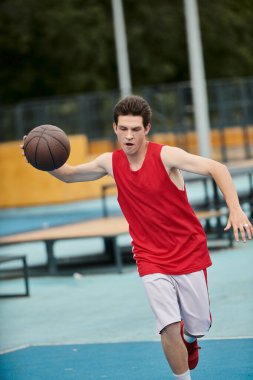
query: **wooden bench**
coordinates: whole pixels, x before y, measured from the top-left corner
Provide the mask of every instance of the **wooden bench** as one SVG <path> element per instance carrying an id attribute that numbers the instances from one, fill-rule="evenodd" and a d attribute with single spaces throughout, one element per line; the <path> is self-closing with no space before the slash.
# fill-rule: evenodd
<path id="1" fill-rule="evenodd" d="M 104 240 L 105 252 L 112 256 L 118 273 L 122 273 L 123 267 L 121 250 L 117 242 L 117 237 L 128 234 L 128 224 L 123 216 L 115 216 L 111 217 L 106 217 L 94 220 L 71 224 L 34 231 L 3 237 L 0 238 L 0 245 L 6 245 L 40 241 L 44 241 L 46 248 L 48 269 L 50 274 L 57 274 L 57 261 L 54 254 L 54 243 L 60 240 L 92 238 L 101 238 Z M 196 214 L 201 221 L 206 221 L 215 218 L 215 219 L 227 215 L 227 210 L 207 210 L 205 211 L 197 211 Z M 231 239 L 229 239 L 230 245 L 232 244 Z"/>
<path id="2" fill-rule="evenodd" d="M 24 281 L 25 287 L 25 293 L 9 294 L 0 294 L 1 299 L 2 298 L 11 297 L 18 297 L 29 296 L 30 294 L 29 290 L 28 273 L 28 269 L 27 265 L 26 256 L 24 255 L 6 256 L 8 255 L 0 255 L 0 264 L 12 261 L 21 260 L 22 262 L 22 268 Z"/>
<path id="3" fill-rule="evenodd" d="M 118 272 L 122 273 L 122 263 L 121 256 L 118 245 L 116 241 L 118 236 L 128 233 L 128 225 L 125 219 L 121 216 L 117 217 L 112 217 L 104 218 L 71 224 L 28 232 L 2 237 L 0 239 L 0 245 L 6 245 L 33 242 L 44 241 L 46 248 L 48 268 L 50 274 L 57 274 L 57 264 L 54 252 L 54 242 L 61 240 L 91 238 L 103 238 L 106 249 L 113 256 Z"/>

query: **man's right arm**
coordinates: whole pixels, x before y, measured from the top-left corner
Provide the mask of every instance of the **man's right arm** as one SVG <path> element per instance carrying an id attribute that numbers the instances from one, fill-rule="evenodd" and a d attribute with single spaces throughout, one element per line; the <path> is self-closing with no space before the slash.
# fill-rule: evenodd
<path id="1" fill-rule="evenodd" d="M 65 164 L 58 169 L 48 172 L 53 176 L 62 181 L 67 183 L 80 182 L 91 181 L 99 179 L 109 174 L 112 176 L 112 153 L 104 153 L 96 158 L 96 159 L 90 162 L 74 166 L 72 166 Z"/>
<path id="2" fill-rule="evenodd" d="M 107 175 L 113 176 L 112 163 L 112 152 L 102 154 L 92 161 L 90 162 L 74 166 L 72 166 L 65 164 L 59 168 L 48 172 L 50 174 L 60 180 L 67 183 L 91 181 L 99 179 Z M 28 161 L 25 155 L 24 148 L 24 142 L 27 136 L 23 136 L 23 144 L 19 145 L 22 151 L 22 155 L 25 156 L 27 163 Z"/>

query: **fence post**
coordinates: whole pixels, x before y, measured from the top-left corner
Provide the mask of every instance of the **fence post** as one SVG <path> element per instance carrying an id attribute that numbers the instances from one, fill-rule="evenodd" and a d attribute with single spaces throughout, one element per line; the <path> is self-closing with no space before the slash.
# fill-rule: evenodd
<path id="1" fill-rule="evenodd" d="M 22 104 L 19 104 L 15 106 L 14 111 L 14 119 L 16 135 L 16 139 L 18 140 L 22 138 L 24 134 L 23 118 L 22 111 Z"/>

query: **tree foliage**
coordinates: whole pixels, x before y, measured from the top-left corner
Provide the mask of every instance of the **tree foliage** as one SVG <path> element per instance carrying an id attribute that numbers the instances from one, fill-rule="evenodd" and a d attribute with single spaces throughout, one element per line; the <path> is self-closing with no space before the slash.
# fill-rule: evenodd
<path id="1" fill-rule="evenodd" d="M 110 1 L 78 0 L 45 0 L 41 1 L 35 0 L 2 0 L 0 7 L 0 45 L 2 57 L 0 71 L 1 87 L 1 102 L 10 102 L 29 97 L 73 93 L 86 91 L 107 89 L 110 84 L 107 71 L 108 69 L 110 78 L 116 85 L 116 65 L 113 53 L 113 31 L 112 27 Z"/>
<path id="2" fill-rule="evenodd" d="M 13 103 L 27 98 L 114 89 L 118 87 L 117 70 L 112 19 L 111 0 L 0 0 L 0 49 L 1 53 L 0 68 L 0 104 Z M 183 0 L 149 0 L 145 1 L 123 0 L 128 41 L 132 81 L 134 86 L 147 85 L 189 80 L 189 74 L 184 15 Z M 253 76 L 253 4 L 252 0 L 212 0 L 214 1 L 198 0 L 206 71 L 207 78 Z"/>

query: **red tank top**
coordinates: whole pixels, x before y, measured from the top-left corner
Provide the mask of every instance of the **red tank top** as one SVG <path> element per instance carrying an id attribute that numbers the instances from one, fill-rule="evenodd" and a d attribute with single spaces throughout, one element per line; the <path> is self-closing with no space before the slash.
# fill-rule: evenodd
<path id="1" fill-rule="evenodd" d="M 162 145 L 149 142 L 144 162 L 138 171 L 132 171 L 126 155 L 122 150 L 118 150 L 113 153 L 113 171 L 118 191 L 118 201 L 122 211 L 129 225 L 129 232 L 132 238 L 133 253 L 135 258 L 140 276 L 154 273 L 173 274 L 186 274 L 201 270 L 211 265 L 211 261 L 208 250 L 204 231 L 201 224 L 195 214 L 188 201 L 186 190 L 179 190 L 169 177 L 161 158 Z"/>

